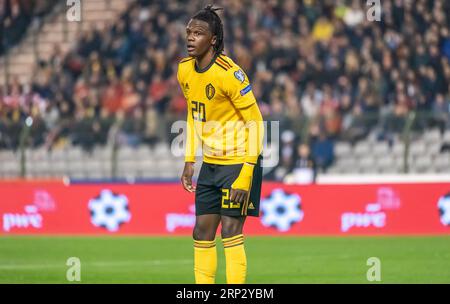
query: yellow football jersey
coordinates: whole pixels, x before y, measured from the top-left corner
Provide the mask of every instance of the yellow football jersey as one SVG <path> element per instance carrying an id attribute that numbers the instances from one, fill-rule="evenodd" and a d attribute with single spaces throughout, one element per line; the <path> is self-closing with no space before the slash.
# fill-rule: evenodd
<path id="1" fill-rule="evenodd" d="M 200 142 L 202 146 L 204 162 L 223 165 L 243 163 L 245 158 L 249 151 L 247 138 L 251 135 L 239 110 L 248 107 L 256 102 L 248 77 L 241 68 L 225 55 L 219 55 L 214 58 L 210 65 L 201 70 L 197 68 L 193 56 L 184 59 L 179 62 L 177 77 L 187 102 L 187 131 L 185 157 L 185 161 L 195 161 L 195 155 Z"/>

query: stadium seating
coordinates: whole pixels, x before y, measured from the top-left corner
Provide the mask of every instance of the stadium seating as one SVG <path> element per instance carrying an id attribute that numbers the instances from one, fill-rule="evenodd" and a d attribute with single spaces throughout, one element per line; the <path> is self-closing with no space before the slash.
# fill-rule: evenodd
<path id="1" fill-rule="evenodd" d="M 415 6 L 409 3 L 386 0 L 382 21 L 352 20 L 351 16 L 364 15 L 366 8 L 363 3 L 351 5 L 345 1 L 294 1 L 288 5 L 271 1 L 219 3 L 224 6 L 225 52 L 245 69 L 252 83 L 253 90 L 265 119 L 280 121 L 280 134 L 291 132 L 294 145 L 303 142 L 313 145 L 323 134 L 333 147 L 334 155 L 332 164 L 318 167 L 320 174 L 343 174 L 448 173 L 450 152 L 450 38 L 446 24 L 450 21 L 450 2 L 441 0 L 419 0 Z M 191 14 L 201 7 L 197 1 L 91 0 L 82 4 L 82 22 L 66 22 L 66 3 L 57 3 L 41 21 L 40 26 L 30 26 L 18 44 L 6 50 L 9 61 L 8 69 L 0 73 L 0 176 L 15 178 L 25 169 L 26 176 L 34 177 L 115 178 L 178 178 L 183 165 L 182 157 L 172 155 L 170 130 L 171 122 L 185 118 L 185 104 L 175 76 L 177 62 L 185 56 L 184 28 Z M 292 170 L 292 142 L 278 145 L 280 155 L 291 155 L 273 168 L 265 169 L 266 177 L 273 178 L 276 168 L 287 174 Z M 34 121 L 24 147 L 20 145 L 20 136 L 25 133 L 25 119 L 31 115 Z M 234 14 L 245 4 L 251 9 L 242 14 Z M 6 56 L 1 56 L 0 66 L 6 67 Z M 24 167 L 21 162 L 21 148 L 25 149 Z"/>

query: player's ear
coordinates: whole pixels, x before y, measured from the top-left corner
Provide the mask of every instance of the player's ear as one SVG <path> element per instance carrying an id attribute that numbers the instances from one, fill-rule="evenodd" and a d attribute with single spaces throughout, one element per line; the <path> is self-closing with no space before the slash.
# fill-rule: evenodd
<path id="1" fill-rule="evenodd" d="M 213 35 L 211 39 L 211 45 L 214 46 L 216 44 L 217 40 L 217 36 L 215 35 Z"/>

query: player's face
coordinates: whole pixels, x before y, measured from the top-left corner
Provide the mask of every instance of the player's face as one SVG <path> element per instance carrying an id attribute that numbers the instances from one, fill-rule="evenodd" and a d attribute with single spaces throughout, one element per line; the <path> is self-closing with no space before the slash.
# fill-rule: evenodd
<path id="1" fill-rule="evenodd" d="M 200 57 L 204 55 L 214 44 L 216 40 L 216 37 L 212 35 L 211 31 L 209 30 L 209 26 L 207 22 L 195 19 L 191 19 L 186 28 L 187 49 L 189 56 Z"/>

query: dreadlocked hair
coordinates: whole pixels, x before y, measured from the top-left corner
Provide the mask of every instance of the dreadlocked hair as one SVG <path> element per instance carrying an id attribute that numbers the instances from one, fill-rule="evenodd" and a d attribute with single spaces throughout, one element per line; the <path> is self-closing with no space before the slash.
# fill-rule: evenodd
<path id="1" fill-rule="evenodd" d="M 213 5 L 207 5 L 207 6 L 195 14 L 192 18 L 203 21 L 207 23 L 212 34 L 216 36 L 216 42 L 213 47 L 216 54 L 221 54 L 224 48 L 223 31 L 223 25 L 221 20 L 216 11 L 224 9 L 222 8 L 213 8 Z"/>

